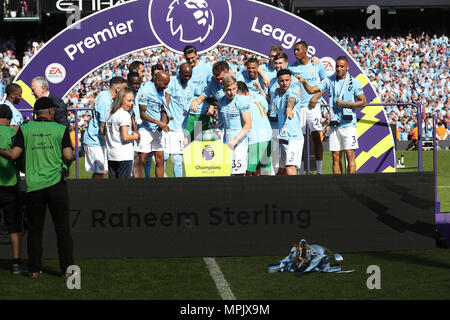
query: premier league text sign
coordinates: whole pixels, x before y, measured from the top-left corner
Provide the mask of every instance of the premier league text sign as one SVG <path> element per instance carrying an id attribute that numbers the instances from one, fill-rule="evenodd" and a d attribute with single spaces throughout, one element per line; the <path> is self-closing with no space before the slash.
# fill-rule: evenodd
<path id="1" fill-rule="evenodd" d="M 376 103 L 380 101 L 369 81 L 353 59 L 328 35 L 308 22 L 294 15 L 264 3 L 248 0 L 138 0 L 134 1 L 112 1 L 112 7 L 88 16 L 63 31 L 47 43 L 22 71 L 17 78 L 17 83 L 22 86 L 24 94 L 19 108 L 28 109 L 34 105 L 34 99 L 29 88 L 32 78 L 45 75 L 50 81 L 50 91 L 54 94 L 62 97 L 83 78 L 98 67 L 125 54 L 145 48 L 162 45 L 180 53 L 186 45 L 195 45 L 200 53 L 213 49 L 217 45 L 231 46 L 252 51 L 261 55 L 267 55 L 271 45 L 281 45 L 289 56 L 291 64 L 296 61 L 293 52 L 294 43 L 304 39 L 309 45 L 308 55 L 319 57 L 330 75 L 334 74 L 335 59 L 339 56 L 347 56 L 350 62 L 350 74 L 361 83 L 368 103 Z M 358 173 L 395 172 L 395 158 L 394 143 L 384 110 L 381 106 L 372 106 L 357 110 L 359 148 L 355 154 Z M 60 2 L 60 6 L 67 6 L 70 1 Z"/>
<path id="2" fill-rule="evenodd" d="M 79 258 L 122 257 L 239 256 L 282 255 L 295 243 L 303 238 L 312 243 L 321 244 L 339 252 L 401 250 L 433 248 L 435 244 L 433 173 L 400 173 L 396 174 L 366 174 L 347 176 L 241 177 L 148 179 L 91 181 L 87 180 L 69 181 L 70 203 L 70 220 L 75 246 L 75 256 Z M 44 237 L 44 256 L 53 258 L 57 256 L 56 239 L 52 222 L 47 218 Z M 0 245 L 0 258 L 9 258 L 11 248 Z"/>

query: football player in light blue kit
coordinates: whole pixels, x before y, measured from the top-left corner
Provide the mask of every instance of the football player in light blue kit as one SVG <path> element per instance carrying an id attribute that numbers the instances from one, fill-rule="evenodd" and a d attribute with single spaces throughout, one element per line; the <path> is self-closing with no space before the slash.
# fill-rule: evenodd
<path id="1" fill-rule="evenodd" d="M 262 94 L 266 98 L 266 89 L 265 91 L 266 85 L 263 83 L 269 83 L 270 81 L 264 74 L 259 72 L 260 71 L 258 60 L 255 58 L 250 58 L 245 62 L 246 69 L 236 75 L 236 80 L 244 82 L 247 86 L 250 92 Z M 266 79 L 266 81 L 263 80 Z"/>
<path id="2" fill-rule="evenodd" d="M 201 61 L 198 56 L 196 48 L 192 45 L 184 47 L 184 56 L 186 60 L 192 67 L 192 75 L 191 80 L 194 90 L 194 94 L 197 98 L 202 94 L 203 90 L 211 80 L 212 76 L 212 66 L 208 63 Z M 194 134 L 195 122 L 201 121 L 202 125 L 202 131 L 208 130 L 211 122 L 211 116 L 208 112 L 210 105 L 205 101 L 200 104 L 191 106 L 190 113 L 186 127 L 186 137 L 190 137 L 191 141 L 201 137 L 195 137 Z"/>
<path id="3" fill-rule="evenodd" d="M 212 80 L 204 89 L 201 95 L 193 100 L 191 104 L 191 109 L 204 102 L 205 100 L 210 106 L 207 114 L 215 116 L 217 112 L 216 134 L 219 139 L 223 141 L 224 136 L 223 131 L 224 123 L 220 113 L 218 111 L 218 100 L 226 95 L 222 88 L 222 83 L 224 78 L 230 71 L 228 63 L 224 61 L 219 61 L 214 64 L 212 70 L 213 75 Z"/>
<path id="4" fill-rule="evenodd" d="M 301 95 L 298 89 L 292 87 L 292 81 L 291 72 L 284 68 L 277 73 L 278 80 L 280 87 L 271 97 L 272 104 L 276 107 L 277 111 L 278 121 L 280 152 L 280 164 L 279 175 L 296 175 L 301 162 L 304 140 L 301 125 Z"/>
<path id="5" fill-rule="evenodd" d="M 270 63 L 261 65 L 260 68 L 265 75 L 268 79 L 269 83 L 265 83 L 266 87 L 268 87 L 270 82 L 272 79 L 276 78 L 277 71 L 274 65 L 274 60 L 276 56 L 277 55 L 283 52 L 283 48 L 281 46 L 275 45 L 271 47 L 269 55 L 269 62 Z"/>
<path id="6" fill-rule="evenodd" d="M 164 70 L 156 74 L 155 82 L 148 82 L 143 86 L 141 95 L 139 98 L 140 115 L 143 122 L 138 130 L 141 137 L 140 141 L 136 149 L 139 153 L 139 160 L 137 164 L 138 168 L 138 177 L 144 177 L 143 169 L 149 153 L 154 153 L 156 166 L 155 170 L 155 174 L 158 179 L 164 177 L 164 153 L 162 143 L 162 131 L 169 132 L 168 119 L 165 106 L 167 102 L 165 98 L 164 90 L 166 90 L 170 82 L 170 77 Z"/>
<path id="7" fill-rule="evenodd" d="M 85 152 L 85 166 L 87 172 L 92 172 L 92 178 L 97 179 L 103 179 L 108 169 L 107 163 L 105 129 L 106 118 L 112 106 L 113 100 L 119 91 L 127 86 L 126 80 L 120 77 L 113 77 L 110 81 L 109 86 L 109 90 L 105 90 L 99 93 L 95 99 L 93 111 L 93 116 L 89 123 L 86 131 L 83 137 L 83 141 Z"/>
<path id="8" fill-rule="evenodd" d="M 266 100 L 262 95 L 258 94 L 250 93 L 247 86 L 244 82 L 238 81 L 238 94 L 242 96 L 246 96 L 249 100 L 251 116 L 252 126 L 248 134 L 248 142 L 249 146 L 248 151 L 248 158 L 247 175 L 261 176 L 261 169 L 263 169 L 266 175 L 270 174 L 271 166 L 271 149 L 272 129 L 267 115 L 268 109 L 268 105 Z"/>
<path id="9" fill-rule="evenodd" d="M 16 109 L 14 105 L 18 105 L 22 98 L 22 89 L 18 84 L 14 83 L 10 83 L 10 84 L 6 86 L 5 93 L 6 91 L 6 97 L 4 103 L 4 104 L 8 105 L 12 112 L 12 117 L 11 121 L 10 126 L 17 130 L 19 129 L 20 125 L 22 125 L 24 121 L 23 120 L 22 114 Z"/>
<path id="10" fill-rule="evenodd" d="M 194 97 L 194 89 L 190 80 L 192 76 L 192 66 L 188 63 L 183 63 L 180 67 L 179 72 L 177 76 L 172 76 L 168 88 L 165 93 L 168 107 L 167 112 L 169 119 L 168 125 L 170 129 L 168 136 L 168 154 L 171 154 L 173 162 L 173 172 L 175 177 L 182 177 L 183 171 L 182 160 L 183 162 L 184 138 L 183 129 L 186 125 L 188 117 L 189 108 L 192 100 Z"/>
<path id="11" fill-rule="evenodd" d="M 317 174 L 322 174 L 323 147 L 321 137 L 322 126 L 321 121 L 322 117 L 320 104 L 318 100 L 325 91 L 314 95 L 311 95 L 307 93 L 303 86 L 300 86 L 302 96 L 302 100 L 301 104 L 302 108 L 303 134 L 306 135 L 306 124 L 308 124 L 314 144 L 316 162 Z M 294 45 L 294 53 L 297 59 L 295 63 L 291 64 L 288 68 L 296 78 L 300 76 L 307 81 L 310 86 L 315 86 L 319 84 L 321 80 L 327 78 L 327 73 L 322 63 L 314 64 L 312 63 L 312 59 L 307 56 L 308 44 L 304 41 L 300 41 Z M 303 167 L 301 167 L 300 172 L 302 175 L 304 172 Z"/>
<path id="12" fill-rule="evenodd" d="M 222 84 L 225 96 L 219 99 L 218 103 L 219 107 L 219 111 L 222 115 L 225 126 L 225 141 L 230 148 L 234 150 L 232 164 L 231 174 L 236 175 L 242 175 L 246 174 L 248 153 L 248 140 L 247 135 L 252 126 L 250 107 L 248 98 L 237 94 L 238 88 L 236 79 L 231 75 L 227 75 L 223 80 Z"/>
<path id="13" fill-rule="evenodd" d="M 367 102 L 361 84 L 348 73 L 349 65 L 348 60 L 345 56 L 341 56 L 336 59 L 336 74 L 323 80 L 317 85 L 313 87 L 309 85 L 307 81 L 300 76 L 299 80 L 309 94 L 316 94 L 325 90 L 329 92 L 330 97 L 329 102 L 331 106 L 332 113 L 330 116 L 330 150 L 332 151 L 333 163 L 333 174 L 339 174 L 343 173 L 341 161 L 342 151 L 345 152 L 348 164 L 347 173 L 356 173 L 355 149 L 358 149 L 357 133 L 356 126 L 357 122 L 355 108 L 362 108 L 366 106 Z"/>

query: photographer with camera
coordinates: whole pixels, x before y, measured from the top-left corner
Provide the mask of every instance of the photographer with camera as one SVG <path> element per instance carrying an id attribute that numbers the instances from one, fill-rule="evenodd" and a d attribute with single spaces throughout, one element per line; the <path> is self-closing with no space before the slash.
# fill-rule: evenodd
<path id="1" fill-rule="evenodd" d="M 333 163 L 333 174 L 340 174 L 343 172 L 341 160 L 343 150 L 345 152 L 348 164 L 347 173 L 356 173 L 355 151 L 358 147 L 356 124 L 357 122 L 355 108 L 362 108 L 366 106 L 367 102 L 361 84 L 348 73 L 349 65 L 348 60 L 345 56 L 341 56 L 336 59 L 336 74 L 323 80 L 316 86 L 312 87 L 301 77 L 298 78 L 303 85 L 306 91 L 310 94 L 315 94 L 327 90 L 330 96 L 329 103 L 331 107 L 330 110 L 330 151 L 332 151 Z"/>

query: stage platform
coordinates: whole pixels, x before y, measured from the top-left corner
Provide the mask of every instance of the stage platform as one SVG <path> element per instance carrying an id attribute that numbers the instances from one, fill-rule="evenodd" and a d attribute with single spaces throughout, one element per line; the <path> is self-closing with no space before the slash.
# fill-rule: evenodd
<path id="1" fill-rule="evenodd" d="M 68 180 L 70 195 L 70 220 L 75 247 L 74 258 L 181 257 L 208 256 L 260 256 L 285 254 L 286 250 L 301 239 L 306 239 L 309 243 L 320 244 L 337 252 L 361 252 L 434 248 L 436 244 L 434 176 L 432 172 L 410 173 L 304 176 L 142 179 L 118 180 Z M 47 212 L 44 236 L 44 258 L 57 258 L 56 238 L 50 216 Z M 10 246 L 0 244 L 0 258 L 10 258 Z M 25 244 L 22 252 L 26 255 Z"/>

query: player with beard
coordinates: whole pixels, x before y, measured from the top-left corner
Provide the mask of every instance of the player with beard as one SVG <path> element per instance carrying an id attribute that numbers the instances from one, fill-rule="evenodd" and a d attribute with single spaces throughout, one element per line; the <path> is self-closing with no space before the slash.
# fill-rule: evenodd
<path id="1" fill-rule="evenodd" d="M 149 82 L 144 85 L 142 89 L 142 93 L 139 97 L 140 116 L 143 121 L 139 129 L 140 141 L 136 149 L 139 153 L 139 160 L 136 164 L 137 168 L 138 177 L 144 177 L 144 167 L 148 154 L 154 153 L 156 165 L 155 172 L 156 177 L 160 178 L 164 177 L 164 150 L 162 144 L 162 131 L 169 132 L 168 119 L 166 112 L 166 101 L 164 93 L 170 82 L 170 77 L 167 72 L 162 71 L 156 74 L 155 82 Z"/>
<path id="2" fill-rule="evenodd" d="M 269 54 L 269 63 L 261 65 L 260 68 L 264 73 L 267 77 L 269 81 L 269 83 L 265 83 L 266 87 L 269 87 L 271 79 L 276 78 L 277 71 L 274 65 L 275 57 L 283 52 L 283 48 L 279 45 L 275 45 L 271 47 Z"/>
<path id="3" fill-rule="evenodd" d="M 16 130 L 18 130 L 18 129 L 23 122 L 23 118 L 21 114 L 15 107 L 15 105 L 19 104 L 22 98 L 22 89 L 18 84 L 12 83 L 7 86 L 5 91 L 6 93 L 6 98 L 4 103 L 9 106 L 12 112 L 12 117 L 11 121 L 10 126 Z"/>
<path id="4" fill-rule="evenodd" d="M 277 74 L 279 84 L 280 88 L 276 90 L 271 99 L 277 111 L 279 136 L 278 136 L 280 147 L 280 158 L 279 162 L 280 168 L 278 174 L 296 175 L 297 170 L 300 166 L 304 141 L 301 126 L 301 113 L 300 109 L 301 95 L 299 91 L 292 86 L 292 81 L 291 72 L 286 69 L 282 69 Z"/>
<path id="5" fill-rule="evenodd" d="M 308 94 L 316 94 L 326 90 L 329 92 L 330 96 L 329 100 L 332 113 L 330 121 L 330 151 L 332 151 L 333 163 L 333 174 L 339 174 L 343 173 L 341 159 L 343 150 L 346 156 L 348 165 L 347 169 L 347 173 L 356 173 L 355 151 L 358 147 L 357 134 L 356 126 L 357 122 L 355 108 L 362 108 L 366 106 L 367 102 L 361 84 L 348 73 L 349 67 L 348 59 L 344 56 L 341 56 L 336 59 L 336 74 L 323 80 L 317 85 L 313 87 L 309 85 L 307 81 L 299 76 L 299 80 L 303 85 Z"/>
<path id="6" fill-rule="evenodd" d="M 245 64 L 246 70 L 241 72 L 236 75 L 236 80 L 244 82 L 247 86 L 251 92 L 257 93 L 262 95 L 266 98 L 266 93 L 264 88 L 267 88 L 265 84 L 270 82 L 265 75 L 264 77 L 262 73 L 258 71 L 260 70 L 258 60 L 255 58 L 249 58 Z"/>
<path id="7" fill-rule="evenodd" d="M 173 172 L 175 177 L 182 177 L 183 169 L 182 165 L 184 145 L 184 138 L 183 129 L 187 123 L 189 107 L 191 102 L 194 97 L 194 90 L 190 80 L 192 76 L 192 66 L 188 63 L 183 63 L 180 67 L 178 75 L 172 76 L 167 90 L 166 91 L 165 95 L 168 107 L 167 112 L 169 119 L 169 124 L 170 132 L 168 132 L 168 143 L 167 154 L 165 154 L 165 159 L 169 154 L 172 156 L 173 164 Z"/>
<path id="8" fill-rule="evenodd" d="M 190 45 L 184 48 L 184 55 L 186 62 L 190 64 L 192 68 L 192 74 L 191 81 L 194 88 L 194 93 L 195 97 L 199 97 L 212 78 L 212 70 L 211 65 L 200 60 L 195 47 Z M 208 130 L 211 122 L 211 116 L 208 112 L 210 105 L 205 101 L 197 105 L 191 105 L 189 117 L 186 126 L 186 137 L 190 136 L 191 141 L 200 137 L 194 137 L 195 122 L 201 121 L 202 131 Z"/>

